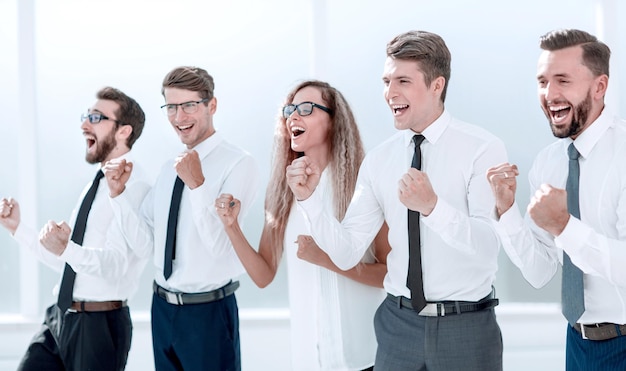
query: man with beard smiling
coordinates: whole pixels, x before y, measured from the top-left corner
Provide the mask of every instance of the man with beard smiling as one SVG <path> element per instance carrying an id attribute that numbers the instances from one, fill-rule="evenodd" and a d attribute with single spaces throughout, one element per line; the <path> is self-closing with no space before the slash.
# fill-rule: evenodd
<path id="1" fill-rule="evenodd" d="M 580 30 L 568 29 L 549 32 L 541 38 L 540 46 L 543 50 L 539 59 L 537 76 L 539 101 L 555 137 L 562 138 L 541 151 L 537 156 L 529 174 L 531 191 L 535 190 L 524 221 L 515 202 L 517 166 L 505 163 L 489 169 L 487 175 L 496 199 L 496 207 L 504 249 L 529 282 L 538 289 L 550 281 L 561 263 L 563 267 L 562 292 L 563 313 L 568 321 L 566 355 L 566 370 L 626 370 L 626 276 L 626 132 L 626 125 L 605 106 L 604 99 L 608 86 L 610 49 L 594 36 Z"/>
<path id="2" fill-rule="evenodd" d="M 241 369 L 238 308 L 234 293 L 239 285 L 235 278 L 245 272 L 214 208 L 214 201 L 221 193 L 229 193 L 240 199 L 243 205 L 252 205 L 257 188 L 259 174 L 255 161 L 249 154 L 226 141 L 214 127 L 213 118 L 217 108 L 213 78 L 203 68 L 184 66 L 171 70 L 164 78 L 161 91 L 165 99 L 162 109 L 186 149 L 164 164 L 155 184 L 143 203 L 139 214 L 129 205 L 124 183 L 132 170 L 126 160 L 114 161 L 107 164 L 106 176 L 114 203 L 120 207 L 116 215 L 124 227 L 124 233 L 138 255 L 146 257 L 154 254 L 155 276 L 151 316 L 154 358 L 156 370 L 236 371 Z M 240 214 L 240 219 L 248 212 L 248 206 Z M 222 203 L 221 208 L 230 206 Z"/>
<path id="3" fill-rule="evenodd" d="M 0 222 L 14 237 L 23 248 L 28 248 L 40 261 L 56 270 L 64 272 L 60 286 L 58 303 L 47 309 L 43 326 L 33 339 L 19 366 L 18 370 L 124 370 L 131 343 L 132 327 L 127 301 L 136 291 L 140 275 L 147 260 L 136 256 L 124 241 L 113 215 L 107 184 L 102 179 L 102 169 L 93 181 L 85 188 L 69 223 L 49 221 L 39 233 L 20 223 L 20 209 L 17 200 L 4 198 L 0 202 Z M 115 88 L 105 87 L 96 94 L 97 101 L 82 118 L 82 129 L 86 142 L 86 161 L 91 164 L 99 164 L 101 168 L 105 162 L 115 158 L 131 159 L 130 150 L 143 130 L 145 118 L 143 111 L 136 101 Z M 149 189 L 149 184 L 138 168 L 127 184 L 133 207 L 137 209 Z M 88 210 L 85 225 L 84 210 Z"/>

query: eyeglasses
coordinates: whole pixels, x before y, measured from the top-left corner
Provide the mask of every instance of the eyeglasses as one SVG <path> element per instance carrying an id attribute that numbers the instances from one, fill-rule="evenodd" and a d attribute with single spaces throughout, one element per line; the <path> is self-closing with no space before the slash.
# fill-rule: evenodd
<path id="1" fill-rule="evenodd" d="M 95 124 L 99 123 L 103 120 L 109 120 L 117 123 L 119 121 L 111 119 L 101 113 L 87 113 L 81 115 L 81 121 L 84 121 L 83 122 L 88 119 L 91 124 Z"/>
<path id="2" fill-rule="evenodd" d="M 180 106 L 184 113 L 191 114 L 195 113 L 198 109 L 198 104 L 207 102 L 210 99 L 206 98 L 198 101 L 193 101 L 185 102 L 177 104 L 165 104 L 160 107 L 167 116 L 172 116 L 176 115 L 178 107 Z"/>
<path id="3" fill-rule="evenodd" d="M 326 112 L 330 115 L 332 115 L 332 110 L 324 106 L 311 102 L 303 102 L 296 105 L 292 104 L 285 105 L 283 108 L 283 118 L 288 119 L 296 110 L 300 116 L 307 116 L 312 114 L 314 107 L 318 108 Z"/>

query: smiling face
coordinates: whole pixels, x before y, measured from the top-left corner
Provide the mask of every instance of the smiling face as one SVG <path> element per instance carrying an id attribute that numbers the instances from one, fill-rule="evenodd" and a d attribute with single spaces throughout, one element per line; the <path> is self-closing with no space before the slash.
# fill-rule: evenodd
<path id="1" fill-rule="evenodd" d="M 86 142 L 86 161 L 91 164 L 101 163 L 117 157 L 119 150 L 122 146 L 118 144 L 116 134 L 118 126 L 114 120 L 116 120 L 119 106 L 116 102 L 108 100 L 97 100 L 95 104 L 89 109 L 88 113 L 99 113 L 109 118 L 109 120 L 102 120 L 98 123 L 91 124 L 88 118 L 84 120 L 81 126 Z"/>
<path id="2" fill-rule="evenodd" d="M 332 123 L 331 115 L 321 109 L 314 107 L 310 115 L 302 116 L 295 110 L 286 121 L 287 130 L 290 135 L 292 151 L 303 152 L 308 156 L 314 155 L 318 153 L 328 154 L 330 146 L 330 130 Z M 298 91 L 295 95 L 291 104 L 297 105 L 303 102 L 312 102 L 327 107 L 328 105 L 322 98 L 321 91 L 317 88 L 311 86 L 307 86 Z"/>
<path id="3" fill-rule="evenodd" d="M 184 112 L 181 106 L 177 107 L 176 114 L 168 117 L 169 121 L 183 143 L 190 149 L 194 147 L 212 135 L 215 131 L 212 120 L 216 110 L 217 101 L 214 97 L 208 102 L 208 106 L 204 103 L 197 104 L 197 112 L 189 114 Z M 189 102 L 196 102 L 202 99 L 199 92 L 176 88 L 168 87 L 164 89 L 165 104 L 179 104 Z"/>
<path id="4" fill-rule="evenodd" d="M 589 68 L 583 65 L 582 50 L 581 46 L 575 46 L 553 51 L 543 51 L 539 59 L 537 76 L 538 86 L 538 95 L 542 109 L 548 119 L 552 131 L 555 137 L 562 138 L 570 137 L 574 139 L 588 127 L 601 113 L 603 106 L 603 97 L 606 90 L 608 79 L 606 75 L 594 76 Z"/>
<path id="5" fill-rule="evenodd" d="M 425 82 L 424 75 L 420 69 L 418 61 L 396 59 L 388 57 L 385 64 L 383 76 L 384 90 L 384 97 L 392 112 L 396 129 L 401 130 L 411 129 L 415 132 L 420 133 L 439 117 L 443 111 L 443 104 L 441 100 L 441 94 L 445 85 L 445 79 L 441 76 L 434 79 L 428 87 Z"/>

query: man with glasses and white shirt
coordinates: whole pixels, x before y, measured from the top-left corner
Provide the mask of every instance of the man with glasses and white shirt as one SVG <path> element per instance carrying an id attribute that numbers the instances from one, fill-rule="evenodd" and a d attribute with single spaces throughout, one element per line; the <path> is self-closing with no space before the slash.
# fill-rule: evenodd
<path id="1" fill-rule="evenodd" d="M 156 267 L 152 308 L 152 329 L 155 366 L 157 370 L 241 370 L 237 302 L 234 293 L 239 284 L 234 278 L 245 272 L 226 234 L 214 207 L 214 200 L 222 193 L 234 194 L 245 205 L 252 205 L 258 184 L 258 169 L 254 160 L 249 154 L 225 141 L 214 128 L 213 119 L 217 107 L 213 79 L 205 70 L 195 67 L 177 67 L 165 76 L 162 87 L 165 103 L 162 108 L 186 150 L 165 164 L 155 184 L 143 203 L 139 214 L 135 213 L 128 203 L 124 183 L 132 170 L 130 164 L 123 160 L 107 164 L 106 176 L 112 191 L 113 202 L 118 205 L 116 215 L 125 227 L 123 231 L 138 255 L 146 257 L 153 254 Z M 241 210 L 240 218 L 246 215 L 247 210 Z"/>
<path id="2" fill-rule="evenodd" d="M 107 371 L 124 369 L 131 343 L 132 327 L 129 309 L 126 302 L 136 291 L 140 275 L 147 260 L 137 256 L 125 242 L 115 221 L 108 195 L 109 191 L 100 169 L 94 180 L 85 188 L 69 223 L 49 221 L 39 233 L 21 223 L 20 208 L 16 200 L 9 198 L 0 199 L 0 223 L 10 232 L 23 248 L 29 249 L 41 262 L 63 273 L 57 303 L 46 310 L 44 322 L 40 330 L 33 338 L 17 370 L 98 370 Z M 101 164 L 115 158 L 131 159 L 130 149 L 143 130 L 145 115 L 138 103 L 117 89 L 106 87 L 97 92 L 97 101 L 82 118 L 82 130 L 87 144 L 86 161 L 91 164 Z M 126 185 L 130 209 L 138 209 L 150 186 L 138 167 Z"/>

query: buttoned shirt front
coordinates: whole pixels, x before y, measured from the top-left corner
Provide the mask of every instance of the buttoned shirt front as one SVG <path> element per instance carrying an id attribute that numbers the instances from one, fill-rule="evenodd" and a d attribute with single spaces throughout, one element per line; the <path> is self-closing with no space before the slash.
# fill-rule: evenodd
<path id="1" fill-rule="evenodd" d="M 573 263 L 584 272 L 585 311 L 579 320 L 582 324 L 607 322 L 626 324 L 626 271 L 623 267 L 626 260 L 626 122 L 615 117 L 606 107 L 600 117 L 575 139 L 574 144 L 581 155 L 579 159 L 580 169 L 579 192 L 580 220 L 571 216 L 563 232 L 557 238 L 537 226 L 528 215 L 523 218 L 516 203 L 497 222 L 504 248 L 514 264 L 519 267 L 526 279 L 535 287 L 541 287 L 551 280 L 562 261 L 562 252 L 566 251 Z M 568 173 L 568 161 L 567 148 L 573 140 L 567 138 L 559 140 L 542 150 L 537 156 L 529 173 L 530 189 L 532 193 L 544 183 L 564 190 Z"/>
<path id="2" fill-rule="evenodd" d="M 485 175 L 489 167 L 506 161 L 506 151 L 503 142 L 482 128 L 459 121 L 445 112 L 422 133 L 426 138 L 422 145 L 422 170 L 427 174 L 438 197 L 437 203 L 431 214 L 420 218 L 423 276 L 425 297 L 429 301 L 454 300 L 478 301 L 490 293 L 495 278 L 499 245 L 496 232 L 488 219 L 493 218 L 494 199 Z M 400 202 L 398 194 L 398 182 L 410 167 L 414 149 L 412 138 L 415 133 L 409 130 L 398 133 L 368 153 L 360 169 L 354 196 L 342 224 L 336 220 L 331 210 L 324 209 L 317 190 L 306 200 L 297 203 L 308 219 L 312 234 L 320 247 L 326 251 L 340 268 L 348 269 L 357 263 L 385 220 L 389 227 L 390 252 L 387 259 L 388 272 L 384 281 L 385 290 L 393 295 L 410 297 L 410 292 L 406 285 L 408 268 L 408 240 L 407 207 Z"/>
<path id="3" fill-rule="evenodd" d="M 184 187 L 179 211 L 175 257 L 171 277 L 166 281 L 163 275 L 164 253 L 169 210 L 173 187 L 177 175 L 173 159 L 165 163 L 152 189 L 146 197 L 139 215 L 130 210 L 125 192 L 112 200 L 117 205 L 116 214 L 124 226 L 124 235 L 131 241 L 131 245 L 140 256 L 153 256 L 156 283 L 170 291 L 189 293 L 207 292 L 223 286 L 232 279 L 244 273 L 244 269 L 235 252 L 214 207 L 215 200 L 221 193 L 229 193 L 241 201 L 240 225 L 253 202 L 257 191 L 259 176 L 258 168 L 253 158 L 246 152 L 223 140 L 219 133 L 215 133 L 192 149 L 198 152 L 205 180 L 202 185 L 192 190 L 188 186 Z"/>
<path id="4" fill-rule="evenodd" d="M 113 216 L 113 209 L 109 199 L 109 189 L 105 178 L 101 178 L 88 218 L 82 247 L 70 240 L 60 257 L 52 253 L 39 243 L 37 231 L 21 223 L 14 236 L 20 245 L 26 247 L 43 263 L 58 271 L 62 272 L 66 262 L 77 272 L 72 295 L 75 301 L 94 301 L 127 300 L 135 293 L 138 287 L 139 279 L 147 260 L 135 254 L 124 240 L 120 227 Z M 129 208 L 137 210 L 150 188 L 149 180 L 140 165 L 135 163 L 127 185 Z M 91 184 L 91 181 L 84 189 L 70 218 L 69 225 L 73 229 L 80 204 Z M 132 154 L 128 153 L 120 158 L 132 161 Z M 58 292 L 59 285 L 54 288 L 55 296 Z"/>

